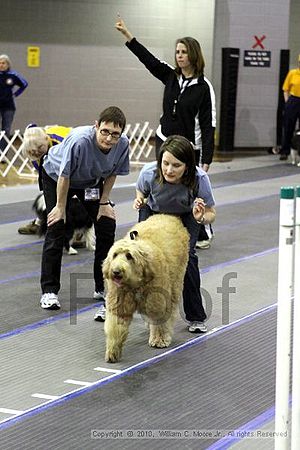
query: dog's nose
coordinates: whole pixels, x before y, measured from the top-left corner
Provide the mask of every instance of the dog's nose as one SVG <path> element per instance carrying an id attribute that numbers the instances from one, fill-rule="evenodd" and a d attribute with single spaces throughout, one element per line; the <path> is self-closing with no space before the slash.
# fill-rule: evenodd
<path id="1" fill-rule="evenodd" d="M 113 270 L 113 275 L 116 276 L 120 276 L 121 272 L 120 270 Z"/>

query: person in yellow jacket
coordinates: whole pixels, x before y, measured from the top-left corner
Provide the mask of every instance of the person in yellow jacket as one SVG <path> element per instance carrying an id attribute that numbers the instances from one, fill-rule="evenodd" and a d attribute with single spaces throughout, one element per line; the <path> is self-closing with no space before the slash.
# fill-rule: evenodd
<path id="1" fill-rule="evenodd" d="M 300 53 L 298 56 L 298 68 L 292 69 L 289 71 L 282 86 L 285 103 L 285 107 L 283 121 L 283 136 L 280 160 L 287 160 L 289 155 L 291 151 L 291 142 L 297 121 L 298 119 L 300 122 Z"/>
<path id="2" fill-rule="evenodd" d="M 73 127 L 68 127 L 59 125 L 55 125 L 43 127 L 39 127 L 34 124 L 29 124 L 24 133 L 24 139 L 21 147 L 21 151 L 24 157 L 30 159 L 40 176 L 40 170 L 42 166 L 44 155 L 48 152 L 49 148 L 63 141 L 65 137 L 69 134 Z M 37 218 L 18 229 L 19 234 L 35 235 L 40 233 L 39 219 Z M 39 187 L 42 192 L 43 189 L 41 183 L 41 178 L 39 175 Z"/>

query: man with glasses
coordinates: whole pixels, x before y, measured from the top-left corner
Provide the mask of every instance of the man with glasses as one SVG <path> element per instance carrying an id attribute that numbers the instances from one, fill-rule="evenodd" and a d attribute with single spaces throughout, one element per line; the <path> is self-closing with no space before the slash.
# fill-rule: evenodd
<path id="1" fill-rule="evenodd" d="M 112 106 L 105 109 L 100 115 L 94 126 L 83 126 L 74 128 L 68 136 L 59 144 L 51 147 L 44 160 L 42 172 L 42 182 L 48 216 L 47 223 L 47 229 L 43 248 L 41 270 L 41 280 L 42 296 L 39 305 L 44 309 L 60 309 L 58 297 L 60 286 L 61 263 L 64 243 L 65 217 L 69 199 L 74 195 L 78 197 L 94 222 L 96 241 L 94 264 L 95 293 L 93 297 L 101 302 L 102 312 L 96 320 L 105 320 L 104 291 L 102 268 L 102 263 L 114 241 L 116 225 L 114 207 L 110 199 L 110 194 L 116 179 L 117 175 L 127 175 L 129 171 L 129 140 L 123 133 L 126 122 L 123 112 L 117 107 Z"/>

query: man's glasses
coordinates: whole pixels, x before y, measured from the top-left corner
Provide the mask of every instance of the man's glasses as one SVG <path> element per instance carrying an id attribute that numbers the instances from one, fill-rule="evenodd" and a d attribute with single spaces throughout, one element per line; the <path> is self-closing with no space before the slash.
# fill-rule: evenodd
<path id="1" fill-rule="evenodd" d="M 102 134 L 101 135 L 106 137 L 111 136 L 112 140 L 118 140 L 120 138 L 121 134 L 118 132 L 111 132 L 107 129 L 101 129 L 98 131 Z"/>

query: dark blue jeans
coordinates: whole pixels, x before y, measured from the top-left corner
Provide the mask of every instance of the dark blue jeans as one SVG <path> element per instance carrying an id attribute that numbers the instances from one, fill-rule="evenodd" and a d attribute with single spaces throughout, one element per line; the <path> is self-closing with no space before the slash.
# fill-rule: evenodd
<path id="1" fill-rule="evenodd" d="M 84 200 L 84 189 L 70 189 L 68 193 L 67 209 L 69 200 L 73 195 L 77 196 L 94 222 L 96 241 L 96 246 L 94 260 L 94 272 L 95 290 L 99 292 L 104 290 L 104 285 L 102 269 L 102 263 L 114 242 L 115 236 L 116 224 L 115 220 L 108 217 L 102 216 L 97 221 L 97 216 L 99 208 L 99 201 L 88 201 Z M 48 228 L 45 237 L 42 256 L 41 271 L 41 283 L 42 293 L 53 293 L 57 294 L 60 288 L 61 265 L 65 236 L 65 225 L 63 220 L 61 220 Z M 57 198 L 56 193 L 57 183 L 42 169 L 43 190 L 46 204 L 47 214 L 55 207 Z M 99 185 L 100 192 L 102 192 L 103 180 Z"/>
<path id="2" fill-rule="evenodd" d="M 203 305 L 200 287 L 200 274 L 198 266 L 198 258 L 196 252 L 195 247 L 199 232 L 199 225 L 194 218 L 192 212 L 180 216 L 183 224 L 187 229 L 190 235 L 190 243 L 188 264 L 184 280 L 183 297 L 183 306 L 187 321 L 192 322 L 203 322 L 207 317 Z M 139 210 L 139 221 L 145 220 L 155 213 L 146 205 Z"/>
<path id="3" fill-rule="evenodd" d="M 297 120 L 298 118 L 300 121 L 300 97 L 290 96 L 288 100 L 285 105 L 283 120 L 283 134 L 281 154 L 289 155 L 291 148 L 291 143 Z"/>
<path id="4" fill-rule="evenodd" d="M 1 130 L 5 131 L 7 137 L 10 137 L 11 133 L 11 128 L 15 112 L 15 110 L 10 110 L 2 108 L 0 108 L 1 122 Z M 5 140 L 1 138 L 0 146 L 0 150 L 4 150 L 6 146 L 7 145 Z"/>

